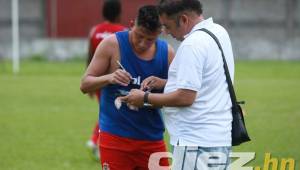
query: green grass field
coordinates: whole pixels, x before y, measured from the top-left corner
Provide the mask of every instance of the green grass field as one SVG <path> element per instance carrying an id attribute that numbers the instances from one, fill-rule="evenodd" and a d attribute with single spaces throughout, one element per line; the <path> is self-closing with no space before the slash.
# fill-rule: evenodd
<path id="1" fill-rule="evenodd" d="M 80 93 L 79 89 L 80 79 L 84 69 L 84 61 L 55 62 L 35 61 L 23 61 L 21 65 L 21 72 L 17 75 L 12 75 L 10 63 L 0 63 L 0 170 L 63 170 L 67 169 L 74 170 L 101 169 L 97 161 L 93 160 L 85 147 L 85 143 L 88 138 L 97 119 L 97 103 Z M 239 99 L 247 100 L 245 107 L 247 111 L 246 121 L 249 132 L 253 141 L 233 149 L 237 151 L 256 152 L 256 158 L 250 165 L 262 166 L 264 159 L 264 153 L 270 152 L 273 157 L 282 158 L 292 157 L 296 160 L 297 170 L 300 157 L 300 79 L 300 61 L 241 61 L 236 63 L 236 73 L 235 82 Z"/>

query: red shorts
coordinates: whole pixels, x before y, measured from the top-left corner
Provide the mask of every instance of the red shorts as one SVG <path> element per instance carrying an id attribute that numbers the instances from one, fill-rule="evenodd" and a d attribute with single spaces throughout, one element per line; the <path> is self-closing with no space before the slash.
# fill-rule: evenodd
<path id="1" fill-rule="evenodd" d="M 148 141 L 138 140 L 121 137 L 104 132 L 100 131 L 100 150 L 102 169 L 117 170 L 148 170 L 148 164 L 149 158 L 152 153 L 159 152 L 166 152 L 166 146 L 163 140 L 159 141 Z M 168 158 L 162 158 L 160 161 L 160 166 L 169 166 Z"/>

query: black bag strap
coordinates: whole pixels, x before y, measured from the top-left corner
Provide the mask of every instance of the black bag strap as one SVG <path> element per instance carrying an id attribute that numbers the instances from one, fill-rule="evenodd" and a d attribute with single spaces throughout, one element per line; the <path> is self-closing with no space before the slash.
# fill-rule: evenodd
<path id="1" fill-rule="evenodd" d="M 218 39 L 213 33 L 208 30 L 204 28 L 202 28 L 198 30 L 203 31 L 210 35 L 215 41 L 217 44 L 221 52 L 223 61 L 224 71 L 225 69 L 226 80 L 227 82 L 230 95 L 233 109 L 237 109 L 237 101 L 236 96 L 232 82 L 232 80 L 231 80 L 229 72 L 228 67 L 223 50 L 220 43 Z M 235 113 L 237 112 L 232 112 Z M 242 102 L 241 104 L 243 104 Z"/>

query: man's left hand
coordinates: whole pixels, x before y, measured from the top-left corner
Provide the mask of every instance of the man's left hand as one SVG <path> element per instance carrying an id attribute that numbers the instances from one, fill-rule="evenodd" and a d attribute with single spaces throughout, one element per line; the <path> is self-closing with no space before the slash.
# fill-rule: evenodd
<path id="1" fill-rule="evenodd" d="M 127 96 L 121 97 L 120 99 L 124 102 L 129 103 L 127 104 L 132 105 L 136 107 L 143 107 L 144 103 L 144 98 L 145 92 L 141 90 L 136 89 L 132 89 Z"/>

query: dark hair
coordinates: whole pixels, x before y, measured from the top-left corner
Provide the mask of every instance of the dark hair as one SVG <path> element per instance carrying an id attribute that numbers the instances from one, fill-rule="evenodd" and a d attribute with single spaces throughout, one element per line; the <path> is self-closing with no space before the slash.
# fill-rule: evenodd
<path id="1" fill-rule="evenodd" d="M 138 15 L 136 21 L 137 26 L 141 26 L 152 32 L 154 32 L 161 28 L 162 25 L 161 24 L 159 19 L 159 15 L 157 7 L 153 5 L 148 5 L 141 7 L 138 12 Z"/>
<path id="2" fill-rule="evenodd" d="M 121 2 L 118 0 L 104 0 L 103 8 L 102 13 L 103 17 L 107 20 L 111 22 L 116 22 L 121 13 Z"/>
<path id="3" fill-rule="evenodd" d="M 203 11 L 202 10 L 202 5 L 200 1 L 198 0 L 161 0 L 159 4 L 158 9 L 160 15 L 165 14 L 170 17 L 180 13 L 180 12 L 187 11 L 193 11 L 197 13 L 199 15 L 201 15 Z"/>

